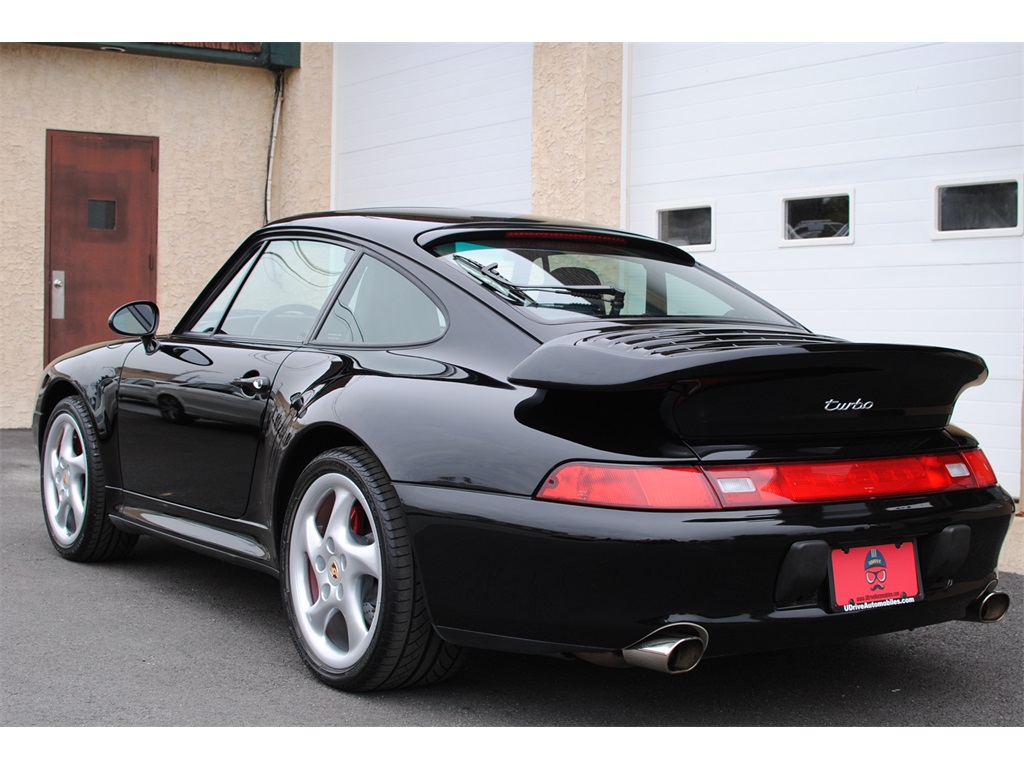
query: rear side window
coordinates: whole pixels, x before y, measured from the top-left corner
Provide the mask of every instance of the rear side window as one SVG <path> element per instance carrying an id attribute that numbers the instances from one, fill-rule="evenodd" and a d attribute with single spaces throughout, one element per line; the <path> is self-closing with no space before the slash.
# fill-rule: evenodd
<path id="1" fill-rule="evenodd" d="M 579 316 L 637 318 L 725 318 L 790 325 L 791 321 L 773 308 L 706 269 L 692 264 L 682 253 L 677 261 L 661 253 L 649 253 L 640 249 L 596 242 L 547 240 L 540 234 L 536 240 L 491 240 L 448 242 L 436 246 L 433 252 L 476 278 L 486 287 L 531 314 L 543 320 L 568 320 Z"/>
<path id="2" fill-rule="evenodd" d="M 345 284 L 316 338 L 319 342 L 335 344 L 371 344 L 390 345 L 423 343 L 440 337 L 447 327 L 444 314 L 424 291 L 400 272 L 369 255 L 363 255 Z"/>

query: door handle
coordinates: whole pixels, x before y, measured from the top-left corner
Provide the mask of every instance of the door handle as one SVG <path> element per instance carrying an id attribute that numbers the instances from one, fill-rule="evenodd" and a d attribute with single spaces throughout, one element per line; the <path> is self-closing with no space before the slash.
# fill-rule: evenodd
<path id="1" fill-rule="evenodd" d="M 232 380 L 231 384 L 240 388 L 243 393 L 250 396 L 265 398 L 269 396 L 271 383 L 270 378 L 260 375 L 255 375 Z"/>
<path id="2" fill-rule="evenodd" d="M 51 307 L 51 319 L 58 320 L 63 320 L 65 316 L 65 273 L 63 270 L 55 270 L 52 272 Z"/>

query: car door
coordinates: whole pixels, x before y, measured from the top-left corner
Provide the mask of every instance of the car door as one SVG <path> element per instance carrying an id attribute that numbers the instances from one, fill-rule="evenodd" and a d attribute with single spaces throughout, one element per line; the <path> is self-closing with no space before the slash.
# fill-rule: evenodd
<path id="1" fill-rule="evenodd" d="M 251 250 L 227 285 L 213 297 L 197 321 L 162 340 L 154 353 L 140 345 L 128 353 L 118 392 L 118 417 L 123 486 L 127 492 L 159 502 L 237 518 L 245 512 L 269 394 L 280 364 L 306 339 L 341 274 L 351 262 L 355 251 L 339 244 L 313 240 L 285 239 L 263 242 Z"/>

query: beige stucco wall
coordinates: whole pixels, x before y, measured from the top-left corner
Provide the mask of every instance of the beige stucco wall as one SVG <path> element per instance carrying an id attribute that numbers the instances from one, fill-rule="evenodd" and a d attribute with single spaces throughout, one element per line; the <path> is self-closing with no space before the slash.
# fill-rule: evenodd
<path id="1" fill-rule="evenodd" d="M 38 377 L 43 363 L 46 134 L 47 129 L 154 136 L 159 138 L 159 198 L 157 290 L 164 332 L 171 328 L 203 285 L 244 237 L 263 222 L 265 177 L 274 90 L 274 74 L 263 69 L 38 45 L 0 43 L 0 230 L 4 246 L 0 251 L 0 276 L 3 299 L 0 303 L 0 429 L 29 426 Z M 327 207 L 330 199 L 330 158 L 332 45 L 303 44 L 301 69 L 288 71 L 274 171 L 272 218 Z"/>
<path id="2" fill-rule="evenodd" d="M 620 186 L 621 178 L 623 45 L 619 43 L 535 43 L 534 48 L 534 79 L 532 131 L 532 208 L 534 213 L 615 226 L 620 225 Z"/>
<path id="3" fill-rule="evenodd" d="M 274 167 L 271 214 L 272 219 L 309 212 L 326 210 L 330 208 L 333 86 L 333 43 L 302 43 L 301 68 L 288 71 L 277 145 L 277 159 Z"/>

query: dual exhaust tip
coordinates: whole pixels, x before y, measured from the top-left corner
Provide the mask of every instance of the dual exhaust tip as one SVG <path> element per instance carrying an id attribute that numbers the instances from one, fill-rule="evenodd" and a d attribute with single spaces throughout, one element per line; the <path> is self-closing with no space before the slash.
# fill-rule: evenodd
<path id="1" fill-rule="evenodd" d="M 668 674 L 679 674 L 691 671 L 697 666 L 704 654 L 708 644 L 708 633 L 704 628 L 694 624 L 684 623 L 663 627 L 631 646 L 622 650 L 622 659 L 630 666 L 641 667 Z"/>
<path id="2" fill-rule="evenodd" d="M 1007 593 L 997 589 L 997 584 L 994 580 L 986 588 L 980 597 L 975 600 L 968 608 L 967 619 L 984 623 L 993 623 L 999 621 L 1008 612 L 1010 604 L 1010 598 Z"/>
<path id="3" fill-rule="evenodd" d="M 679 674 L 691 671 L 698 665 L 705 653 L 709 639 L 708 632 L 701 626 L 690 623 L 679 623 L 660 628 L 633 645 L 623 649 L 621 653 L 621 660 L 625 665 L 644 668 L 668 674 Z M 997 589 L 997 584 L 994 580 L 968 608 L 967 618 L 984 623 L 992 623 L 1001 620 L 1009 610 L 1010 598 L 1007 593 Z M 588 658 L 592 662 L 603 663 L 597 659 Z"/>

